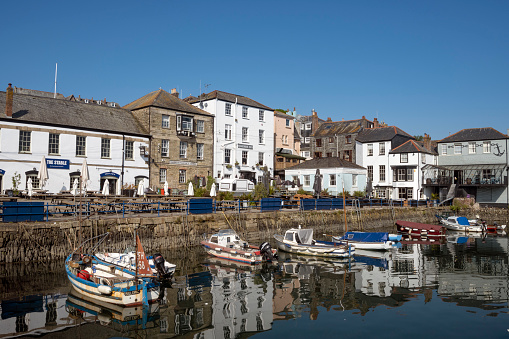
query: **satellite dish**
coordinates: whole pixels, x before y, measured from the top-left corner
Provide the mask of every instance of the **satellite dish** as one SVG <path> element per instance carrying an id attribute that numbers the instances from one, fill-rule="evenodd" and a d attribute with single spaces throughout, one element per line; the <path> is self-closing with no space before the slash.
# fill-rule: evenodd
<path id="1" fill-rule="evenodd" d="M 209 105 L 206 103 L 203 105 L 206 107 Z"/>

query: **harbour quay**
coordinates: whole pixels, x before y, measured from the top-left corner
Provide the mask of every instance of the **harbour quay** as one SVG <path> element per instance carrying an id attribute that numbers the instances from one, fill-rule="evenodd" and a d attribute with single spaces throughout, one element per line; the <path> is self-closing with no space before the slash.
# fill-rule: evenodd
<path id="1" fill-rule="evenodd" d="M 79 234 L 80 228 L 82 232 L 82 239 L 87 239 L 110 231 L 110 246 L 121 251 L 132 245 L 132 235 L 135 230 L 143 240 L 144 249 L 149 252 L 184 248 L 198 246 L 204 235 L 226 228 L 232 228 L 244 239 L 248 241 L 271 240 L 274 234 L 281 234 L 287 229 L 300 226 L 313 229 L 316 235 L 337 235 L 347 230 L 375 231 L 380 230 L 396 231 L 395 220 L 405 220 L 424 223 L 435 223 L 436 216 L 445 209 L 432 207 L 395 207 L 391 208 L 370 208 L 338 210 L 308 211 L 283 210 L 268 212 L 249 211 L 213 213 L 197 215 L 184 214 L 161 216 L 149 216 L 120 218 L 115 216 L 102 216 L 96 219 L 78 220 L 59 220 L 51 222 L 31 222 L 3 223 L 0 227 L 0 263 L 59 260 L 64 258 L 80 244 Z M 465 215 L 479 215 L 482 219 L 501 224 L 508 224 L 509 216 L 507 208 L 484 208 L 461 211 Z"/>

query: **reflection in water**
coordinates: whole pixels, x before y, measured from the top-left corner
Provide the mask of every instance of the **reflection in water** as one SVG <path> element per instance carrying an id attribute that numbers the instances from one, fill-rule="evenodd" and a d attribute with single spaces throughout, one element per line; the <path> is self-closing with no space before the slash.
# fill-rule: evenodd
<path id="1" fill-rule="evenodd" d="M 278 263 L 252 266 L 216 259 L 204 258 L 199 249 L 190 254 L 193 259 L 182 262 L 181 273 L 171 287 L 165 288 L 160 302 L 145 310 L 141 308 L 117 308 L 86 299 L 66 285 L 65 273 L 55 271 L 44 280 L 48 283 L 33 288 L 37 293 L 24 292 L 33 286 L 27 277 L 6 276 L 6 268 L 2 278 L 17 288 L 9 290 L 4 284 L 1 308 L 0 337 L 12 336 L 18 334 L 41 334 L 54 331 L 66 331 L 66 336 L 101 337 L 173 337 L 184 336 L 198 338 L 232 338 L 277 329 L 275 322 L 288 321 L 299 318 L 308 319 L 315 323 L 324 322 L 330 312 L 343 312 L 344 316 L 362 317 L 375 310 L 394 318 L 402 316 L 396 310 L 407 304 L 423 300 L 431 316 L 446 304 L 453 307 L 451 316 L 463 317 L 466 308 L 471 312 L 487 311 L 498 327 L 506 326 L 503 318 L 495 316 L 507 313 L 508 291 L 508 242 L 506 237 L 482 237 L 461 234 L 450 236 L 444 244 L 408 240 L 398 249 L 382 252 L 357 250 L 354 258 L 337 260 L 282 254 Z M 60 293 L 62 286 L 66 286 L 65 293 Z M 405 327 L 406 321 L 401 321 L 399 326 Z M 373 325 L 372 334 L 378 330 Z M 24 266 L 23 271 L 31 271 Z"/>

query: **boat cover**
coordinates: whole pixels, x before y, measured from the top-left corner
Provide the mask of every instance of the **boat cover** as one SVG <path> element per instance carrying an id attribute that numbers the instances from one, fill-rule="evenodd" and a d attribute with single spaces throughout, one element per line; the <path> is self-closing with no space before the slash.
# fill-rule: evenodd
<path id="1" fill-rule="evenodd" d="M 366 242 L 377 242 L 375 243 L 385 242 L 389 240 L 389 236 L 387 232 L 346 232 L 344 236 L 340 239 L 343 240 L 347 241 Z"/>
<path id="2" fill-rule="evenodd" d="M 457 220 L 458 224 L 464 226 L 470 226 L 470 224 L 467 218 L 465 217 L 458 217 Z"/>
<path id="3" fill-rule="evenodd" d="M 294 233 L 297 233 L 301 243 L 306 245 L 310 245 L 312 244 L 313 236 L 313 230 L 311 229 L 293 229 L 291 230 L 296 232 Z"/>

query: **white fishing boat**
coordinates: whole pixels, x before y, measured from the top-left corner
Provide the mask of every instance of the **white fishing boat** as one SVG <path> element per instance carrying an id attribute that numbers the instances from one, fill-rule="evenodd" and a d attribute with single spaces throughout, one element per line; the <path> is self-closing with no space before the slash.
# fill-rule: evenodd
<path id="1" fill-rule="evenodd" d="M 159 291 L 160 284 L 151 270 L 138 236 L 136 236 L 136 248 L 137 258 L 135 270 L 131 270 L 111 263 L 107 263 L 99 261 L 90 254 L 81 254 L 79 251 L 84 248 L 86 244 L 99 239 L 99 243 L 108 235 L 107 233 L 100 236 L 87 240 L 68 256 L 65 262 L 66 273 L 73 287 L 76 291 L 93 300 L 130 307 L 131 306 L 146 305 L 158 301 L 160 290 Z M 88 253 L 93 253 L 93 250 Z"/>
<path id="2" fill-rule="evenodd" d="M 388 250 L 395 247 L 396 242 L 390 240 L 389 233 L 385 232 L 347 232 L 342 236 L 332 236 L 333 243 L 341 243 L 350 244 L 354 245 L 356 249 L 373 250 Z"/>
<path id="3" fill-rule="evenodd" d="M 446 218 L 440 218 L 440 223 L 450 230 L 456 231 L 477 232 L 500 232 L 505 231 L 506 225 L 499 225 L 495 224 L 491 225 L 487 225 L 484 221 L 470 220 L 465 217 L 455 216 L 450 216 Z"/>
<path id="4" fill-rule="evenodd" d="M 284 236 L 280 235 L 274 235 L 279 250 L 304 255 L 331 257 L 348 257 L 354 254 L 355 249 L 353 245 L 348 245 L 325 241 L 320 241 L 313 239 L 313 229 L 303 229 L 299 227 L 298 229 L 293 228 L 286 231 Z"/>
<path id="5" fill-rule="evenodd" d="M 264 242 L 258 247 L 249 244 L 241 239 L 233 229 L 225 229 L 213 234 L 206 240 L 201 241 L 201 244 L 209 255 L 223 259 L 241 262 L 251 264 L 258 264 L 264 262 L 271 262 L 277 258 L 277 250 L 272 248 L 268 242 Z"/>
<path id="6" fill-rule="evenodd" d="M 132 270 L 135 270 L 136 264 L 136 252 L 131 247 L 122 253 L 108 252 L 97 252 L 94 257 L 98 260 L 107 263 L 112 264 Z M 160 253 L 156 253 L 152 256 L 147 256 L 148 262 L 153 274 L 158 276 L 161 281 L 169 280 L 173 277 L 176 267 L 176 265 L 166 261 Z"/>

